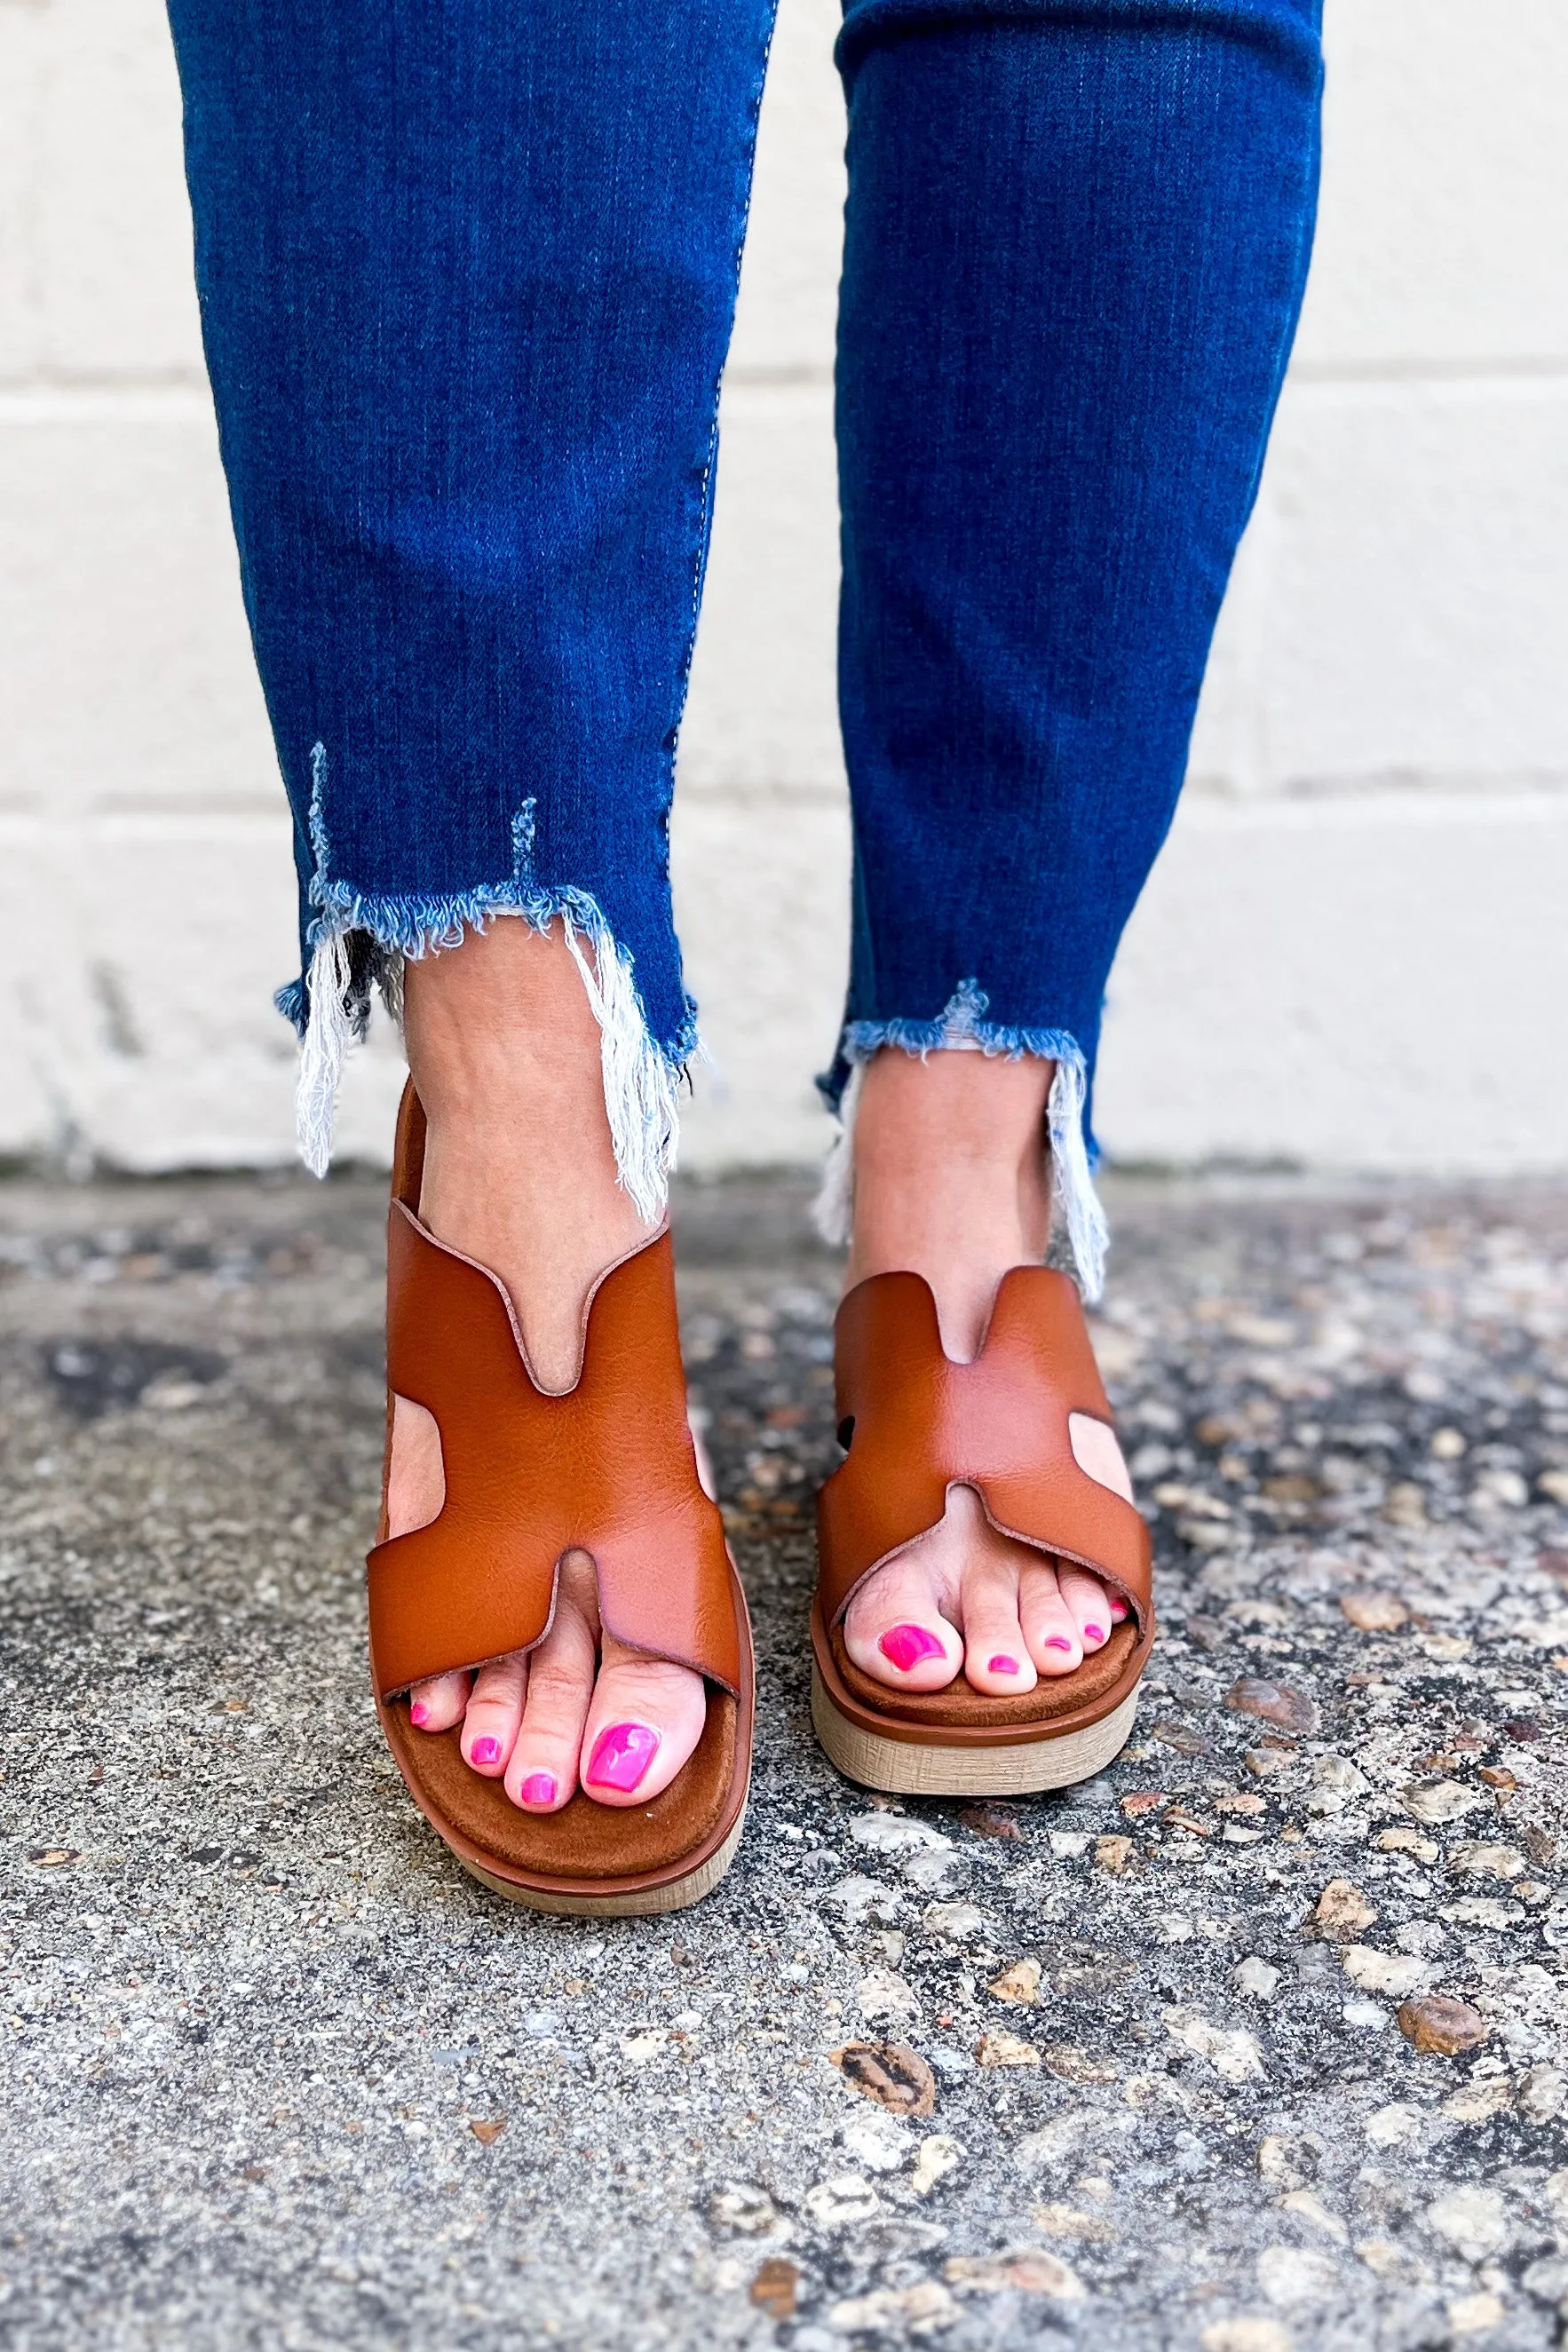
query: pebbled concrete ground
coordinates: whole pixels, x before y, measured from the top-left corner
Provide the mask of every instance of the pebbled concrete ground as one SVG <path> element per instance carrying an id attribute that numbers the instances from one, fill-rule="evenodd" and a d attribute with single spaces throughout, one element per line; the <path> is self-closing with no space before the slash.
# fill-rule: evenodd
<path id="1" fill-rule="evenodd" d="M 1568 1191 L 1329 1194 L 1288 1186 L 1123 1187 L 1101 1351 L 1156 1536 L 1164 1627 L 1133 1745 L 1085 1790 L 990 1809 L 877 1802 L 837 1779 L 810 1741 L 805 1658 L 812 1484 L 831 1463 L 830 1262 L 804 1240 L 800 1188 L 753 1183 L 689 1191 L 681 1202 L 688 1352 L 760 1634 L 762 1737 L 741 1863 L 701 1910 L 647 1926 L 548 1922 L 507 1909 L 469 1881 L 418 1821 L 381 1748 L 364 1683 L 359 1560 L 374 1518 L 380 1448 L 379 1186 L 355 1180 L 0 1186 L 0 1515 L 4 2105 L 0 2112 L 0 2340 L 12 2347 L 780 2346 L 812 2352 L 927 2337 L 953 2351 L 1046 2343 L 1253 2352 L 1327 2347 L 1547 2347 L 1568 2315 Z"/>

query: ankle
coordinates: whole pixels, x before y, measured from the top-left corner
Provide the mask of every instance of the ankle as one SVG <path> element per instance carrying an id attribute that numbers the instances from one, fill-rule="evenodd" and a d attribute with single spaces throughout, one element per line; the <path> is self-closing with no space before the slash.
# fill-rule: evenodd
<path id="1" fill-rule="evenodd" d="M 846 1289 L 879 1273 L 899 1271 L 918 1274 L 927 1282 L 935 1302 L 943 1350 L 955 1361 L 971 1361 L 981 1349 L 1000 1283 L 1012 1265 L 1038 1262 L 1043 1253 L 1007 1236 L 954 1230 L 945 1238 L 933 1225 L 902 1242 L 880 1228 L 863 1237 L 858 1223 L 846 1268 Z"/>
<path id="2" fill-rule="evenodd" d="M 437 1236 L 483 1259 L 509 1279 L 502 1259 L 531 1258 L 592 1276 L 649 1230 L 620 1187 L 605 1099 L 601 1034 L 579 971 L 563 940 L 516 921 L 499 921 L 489 930 L 409 967 L 406 978 L 406 1032 L 411 1071 L 427 1120 L 423 1209 Z"/>
<path id="3" fill-rule="evenodd" d="M 431 1136 L 444 1139 L 454 1149 L 488 1154 L 492 1150 L 515 1150 L 519 1137 L 546 1143 L 550 1138 L 595 1133 L 602 1127 L 607 1148 L 609 1129 L 604 1105 L 602 1067 L 596 1032 L 590 1050 L 571 1053 L 509 1039 L 498 1045 L 482 1040 L 467 1041 L 461 1055 L 411 1052 L 411 1068 Z"/>
<path id="4" fill-rule="evenodd" d="M 618 1184 L 607 1128 L 595 1149 L 566 1129 L 523 1125 L 509 1129 L 493 1121 L 482 1128 L 429 1129 L 419 1214 L 434 1237 L 496 1275 L 510 1297 L 531 1366 L 546 1389 L 565 1390 L 575 1377 L 586 1301 L 597 1278 L 654 1232 Z"/>
<path id="5" fill-rule="evenodd" d="M 407 1030 L 411 1067 L 426 1118 L 420 1217 L 437 1240 L 487 1267 L 509 1291 L 534 1372 L 549 1389 L 567 1388 L 574 1376 L 586 1297 L 596 1277 L 653 1232 L 620 1184 L 605 1104 L 598 1029 L 576 971 L 558 943 L 532 936 L 521 925 L 498 925 L 492 932 L 416 967 L 418 985 L 409 995 Z"/>
<path id="6" fill-rule="evenodd" d="M 865 1070 L 856 1118 L 855 1156 L 857 1192 L 889 1202 L 904 1197 L 952 1195 L 972 1201 L 984 1214 L 1017 1215 L 1027 1222 L 1046 1196 L 1045 1115 L 1053 1064 L 955 1051 L 934 1052 L 927 1059 L 884 1048 Z"/>
<path id="7" fill-rule="evenodd" d="M 409 964 L 405 973 L 405 1027 L 411 1068 L 429 1122 L 479 1132 L 536 1118 L 572 1118 L 591 1106 L 602 1112 L 602 1037 L 576 962 L 556 926 L 542 935 L 519 920 L 497 920 L 488 931 L 468 934 L 458 946 Z"/>
<path id="8" fill-rule="evenodd" d="M 900 1135 L 891 1124 L 876 1128 L 869 1135 L 858 1124 L 855 1140 L 853 1245 L 858 1253 L 881 1254 L 889 1248 L 917 1248 L 942 1260 L 1007 1253 L 1007 1261 L 1043 1256 L 1050 1229 L 1050 1171 L 1044 1131 L 1036 1131 L 1022 1142 L 1012 1136 L 991 1139 L 967 1135 Z"/>
<path id="9" fill-rule="evenodd" d="M 936 1298 L 944 1343 L 951 1354 L 970 1356 L 980 1345 L 1000 1279 L 1011 1265 L 1043 1259 L 1050 1232 L 1050 1180 L 1043 1128 L 1050 1065 L 1008 1063 L 952 1052 L 934 1055 L 926 1065 L 898 1054 L 882 1054 L 868 1067 L 856 1124 L 853 1233 L 847 1278 L 850 1285 L 878 1272 L 903 1269 L 921 1274 Z"/>

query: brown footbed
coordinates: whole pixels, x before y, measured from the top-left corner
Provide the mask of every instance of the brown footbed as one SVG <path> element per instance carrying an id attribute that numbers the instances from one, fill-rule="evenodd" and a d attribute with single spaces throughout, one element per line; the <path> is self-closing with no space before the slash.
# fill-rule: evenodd
<path id="1" fill-rule="evenodd" d="M 732 1794 L 736 1770 L 737 1703 L 732 1695 L 709 1685 L 706 1723 L 697 1748 L 669 1787 L 645 1807 L 606 1807 L 578 1792 L 560 1811 L 547 1816 L 526 1812 L 510 1803 L 500 1780 L 480 1777 L 462 1759 L 458 1728 L 430 1735 L 412 1727 L 405 1696 L 383 1704 L 381 1714 L 389 1744 L 410 1789 L 438 1830 L 449 1829 L 495 1864 L 536 1878 L 609 1884 L 666 1870 L 700 1849 L 717 1828 Z"/>
<path id="2" fill-rule="evenodd" d="M 849 1657 L 839 1624 L 827 1629 L 833 1663 L 846 1689 L 862 1706 L 877 1714 L 913 1727 L 982 1728 L 1037 1723 L 1074 1713 L 1107 1695 L 1124 1674 L 1140 1635 L 1131 1617 L 1112 1630 L 1108 1642 L 1068 1675 L 1043 1677 L 1031 1692 L 1013 1696 L 993 1696 L 977 1692 L 962 1675 L 939 1692 L 922 1694 L 894 1688 L 865 1674 Z"/>

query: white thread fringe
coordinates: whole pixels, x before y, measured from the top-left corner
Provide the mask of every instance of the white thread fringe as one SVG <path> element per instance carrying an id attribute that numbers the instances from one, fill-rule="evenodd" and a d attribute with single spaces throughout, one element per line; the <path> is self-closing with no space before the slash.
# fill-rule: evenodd
<path id="1" fill-rule="evenodd" d="M 817 1233 L 830 1247 L 847 1248 L 852 1237 L 854 1183 L 854 1129 L 866 1065 L 858 1063 L 852 1067 L 838 1107 L 839 1128 L 830 1145 L 811 1213 Z"/>
<path id="2" fill-rule="evenodd" d="M 1088 1076 L 1082 1061 L 1058 1058 L 1047 1102 L 1047 1120 L 1055 1195 L 1065 1223 L 1080 1287 L 1086 1301 L 1096 1304 L 1103 1291 L 1105 1259 L 1109 1243 L 1109 1226 L 1093 1182 L 1083 1134 Z"/>
<path id="3" fill-rule="evenodd" d="M 650 1222 L 663 1213 L 679 1140 L 678 1073 L 649 1035 L 628 962 L 607 931 L 581 929 L 567 911 L 562 915 L 566 944 L 576 963 L 600 1030 L 604 1092 L 620 1183 L 643 1218 Z M 593 961 L 581 943 L 586 940 Z"/>
<path id="4" fill-rule="evenodd" d="M 351 973 L 346 935 L 340 933 L 321 940 L 313 954 L 309 981 L 309 1016 L 301 1047 L 296 1097 L 296 1123 L 299 1149 L 306 1168 L 318 1178 L 325 1177 L 331 1161 L 335 1106 L 345 1052 L 357 1029 L 349 1001 Z"/>

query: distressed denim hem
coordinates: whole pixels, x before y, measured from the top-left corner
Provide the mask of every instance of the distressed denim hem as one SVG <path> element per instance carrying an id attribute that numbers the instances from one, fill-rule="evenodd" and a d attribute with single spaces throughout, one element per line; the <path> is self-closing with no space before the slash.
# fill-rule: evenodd
<path id="1" fill-rule="evenodd" d="M 278 992 L 275 1001 L 302 1040 L 295 1115 L 300 1155 L 312 1173 L 324 1176 L 331 1159 L 333 1114 L 344 1055 L 367 1032 L 372 982 L 379 987 L 393 1018 L 401 1022 L 403 963 L 454 947 L 500 917 L 520 917 L 541 933 L 559 919 L 599 1026 L 605 1095 L 620 1183 L 644 1219 L 662 1214 L 678 1146 L 679 1089 L 700 1044 L 692 1008 L 676 1036 L 664 1042 L 652 1035 L 627 951 L 618 945 L 595 899 L 579 889 L 504 882 L 443 896 L 364 897 L 345 884 L 316 882 L 310 895 L 321 911 L 309 927 L 309 972 Z"/>
<path id="2" fill-rule="evenodd" d="M 511 819 L 511 877 L 452 893 L 366 896 L 347 881 L 333 879 L 327 819 L 328 755 L 323 742 L 312 748 L 309 832 L 314 864 L 307 892 L 316 912 L 306 929 L 309 971 L 277 993 L 277 1008 L 292 1021 L 302 1043 L 295 1118 L 301 1158 L 313 1174 L 323 1177 L 330 1163 L 334 1109 L 344 1055 L 367 1032 L 371 984 L 378 985 L 392 1017 L 401 1024 L 403 964 L 452 948 L 500 916 L 520 917 L 542 933 L 559 919 L 599 1027 L 605 1097 L 620 1183 L 643 1218 L 652 1221 L 664 1210 L 679 1139 L 678 1094 L 689 1060 L 701 1047 L 689 999 L 679 1032 L 667 1041 L 653 1035 L 627 950 L 617 942 L 595 898 L 574 886 L 539 884 L 533 870 L 536 801 L 524 799 Z"/>
<path id="3" fill-rule="evenodd" d="M 1056 1066 L 1047 1103 L 1047 1122 L 1053 1189 L 1053 1224 L 1063 1228 L 1071 1269 L 1086 1299 L 1094 1304 L 1102 1293 L 1110 1229 L 1093 1180 L 1085 1118 L 1089 1065 L 1075 1037 L 1066 1030 L 1014 1027 L 984 1021 L 989 999 L 973 978 L 961 982 L 942 1013 L 934 1020 L 850 1021 L 842 1033 L 834 1066 L 817 1084 L 841 1124 L 829 1153 L 813 1213 L 817 1228 L 830 1244 L 845 1247 L 850 1239 L 853 1207 L 855 1123 L 865 1066 L 878 1051 L 889 1046 L 924 1058 L 934 1050 L 977 1050 L 990 1056 L 1048 1058 Z"/>

